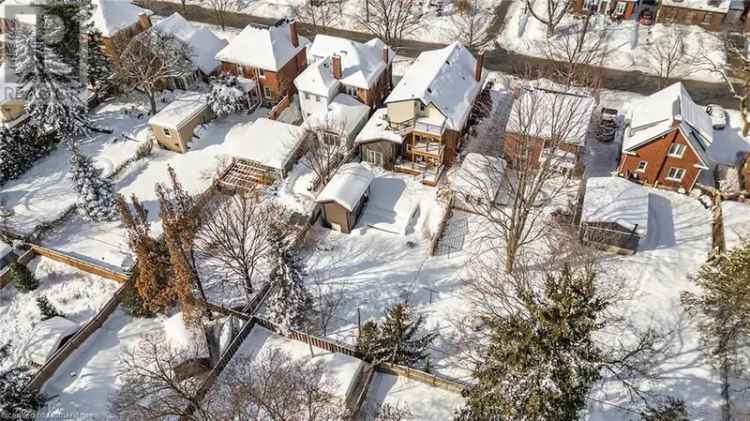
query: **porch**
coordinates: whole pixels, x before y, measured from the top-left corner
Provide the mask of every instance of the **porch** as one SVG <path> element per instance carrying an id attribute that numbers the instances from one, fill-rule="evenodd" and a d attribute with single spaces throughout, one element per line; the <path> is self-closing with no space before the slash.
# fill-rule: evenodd
<path id="1" fill-rule="evenodd" d="M 431 161 L 423 161 L 419 162 L 406 160 L 402 158 L 398 158 L 394 164 L 394 171 L 415 176 L 424 184 L 430 186 L 436 186 L 445 167 L 441 164 L 437 164 Z"/>

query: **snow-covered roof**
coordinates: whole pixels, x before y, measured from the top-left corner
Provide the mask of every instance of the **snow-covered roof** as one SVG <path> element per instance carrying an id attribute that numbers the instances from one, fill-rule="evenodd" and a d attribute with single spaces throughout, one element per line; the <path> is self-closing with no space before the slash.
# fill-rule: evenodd
<path id="1" fill-rule="evenodd" d="M 179 97 L 175 99 L 160 111 L 149 119 L 149 124 L 168 128 L 177 129 L 194 118 L 196 116 L 205 111 L 208 106 L 205 96 L 195 93 L 191 93 Z"/>
<path id="2" fill-rule="evenodd" d="M 323 373 L 319 384 L 333 386 L 332 395 L 343 401 L 354 387 L 359 371 L 363 369 L 364 364 L 361 360 L 342 353 L 335 353 L 318 348 L 274 333 L 259 325 L 255 325 L 236 353 L 234 358 L 230 365 L 241 357 L 243 363 L 257 363 L 269 353 L 275 350 L 279 350 L 295 361 L 321 364 Z"/>
<path id="3" fill-rule="evenodd" d="M 649 192 L 647 188 L 619 177 L 590 177 L 586 183 L 586 190 L 583 203 L 581 221 L 590 223 L 595 222 L 616 223 L 627 229 L 632 229 L 637 226 L 636 231 L 640 236 L 644 236 L 647 230 L 649 210 Z"/>
<path id="4" fill-rule="evenodd" d="M 19 78 L 12 68 L 5 62 L 0 65 L 0 102 L 18 99 L 20 98 L 20 94 L 19 90 L 20 86 L 18 82 Z"/>
<path id="5" fill-rule="evenodd" d="M 501 158 L 472 152 L 467 154 L 463 160 L 460 167 L 452 174 L 451 181 L 452 190 L 464 195 L 483 199 L 490 195 L 494 197 L 500 188 L 506 166 L 506 162 Z"/>
<path id="6" fill-rule="evenodd" d="M 365 43 L 358 42 L 343 38 L 326 35 L 317 35 L 307 51 L 311 62 L 319 61 L 327 59 L 334 55 L 341 57 L 342 76 L 340 82 L 345 85 L 365 89 L 372 88 L 388 65 L 392 63 L 396 53 L 388 47 L 388 60 L 385 64 L 383 51 L 388 46 L 379 39 L 374 38 Z M 298 88 L 302 90 L 315 89 L 316 87 L 305 84 L 301 86 L 296 84 Z M 331 67 L 325 67 L 320 70 L 331 72 L 333 78 Z"/>
<path id="7" fill-rule="evenodd" d="M 713 129 L 711 119 L 703 107 L 695 103 L 681 82 L 677 82 L 631 105 L 630 123 L 623 140 L 623 150 L 627 152 L 636 149 L 676 128 L 680 129 L 692 148 L 703 162 L 708 165 L 711 161 L 706 152 L 713 141 Z"/>
<path id="8" fill-rule="evenodd" d="M 328 98 L 329 94 L 338 89 L 340 82 L 335 79 L 332 70 L 332 61 L 330 57 L 312 63 L 294 79 L 294 85 L 300 91 L 310 93 Z"/>
<path id="9" fill-rule="evenodd" d="M 661 6 L 679 7 L 714 12 L 726 13 L 729 9 L 732 0 L 717 0 L 714 5 L 708 0 L 661 0 Z"/>
<path id="10" fill-rule="evenodd" d="M 0 241 L 0 258 L 2 258 L 11 253 L 13 249 L 11 245 L 3 241 Z"/>
<path id="11" fill-rule="evenodd" d="M 128 0 L 93 0 L 92 3 L 94 7 L 91 18 L 91 22 L 95 29 L 99 30 L 104 37 L 110 37 L 119 31 L 138 23 L 140 14 L 153 15 L 152 11 L 145 9 L 133 4 Z"/>
<path id="12" fill-rule="evenodd" d="M 447 117 L 447 128 L 458 131 L 463 128 L 469 116 L 476 98 L 480 92 L 486 78 L 487 72 L 483 70 L 480 82 L 475 80 L 476 60 L 468 50 L 457 41 L 448 46 L 437 50 L 422 52 L 410 67 L 385 101 L 387 103 L 411 100 L 419 100 L 426 105 L 432 103 Z"/>
<path id="13" fill-rule="evenodd" d="M 561 92 L 536 88 L 525 88 L 520 91 L 519 97 L 514 100 L 506 131 L 512 133 L 522 133 L 527 136 L 549 139 L 555 138 L 570 144 L 584 144 L 595 104 L 594 98 L 576 93 Z"/>
<path id="14" fill-rule="evenodd" d="M 153 29 L 157 30 L 163 34 L 171 35 L 191 47 L 191 55 L 190 59 L 194 66 L 208 76 L 215 71 L 221 64 L 216 58 L 217 53 L 227 46 L 227 41 L 219 38 L 211 31 L 204 27 L 196 27 L 178 13 L 173 13 L 172 15 L 157 22 L 153 25 Z"/>
<path id="15" fill-rule="evenodd" d="M 322 128 L 324 129 L 341 131 L 341 134 L 348 137 L 354 132 L 369 115 L 370 108 L 351 96 L 342 93 L 336 96 L 327 107 L 327 112 L 323 113 L 315 113 L 307 117 L 302 127 L 310 129 Z"/>
<path id="16" fill-rule="evenodd" d="M 181 359 L 206 358 L 210 358 L 205 332 L 199 327 L 192 327 L 187 325 L 184 320 L 182 311 L 164 320 L 164 339 L 174 354 Z"/>
<path id="17" fill-rule="evenodd" d="M 227 135 L 227 150 L 229 154 L 237 158 L 253 161 L 274 169 L 282 170 L 293 157 L 300 144 L 304 139 L 305 129 L 300 127 L 274 120 L 261 118 L 252 123 L 241 124 L 232 128 Z"/>
<path id="18" fill-rule="evenodd" d="M 292 45 L 289 24 L 265 28 L 259 28 L 248 25 L 242 32 L 231 40 L 228 45 L 216 54 L 216 60 L 274 71 L 278 71 L 301 51 L 309 41 L 303 37 L 299 37 L 299 44 L 296 48 Z"/>
<path id="19" fill-rule="evenodd" d="M 400 144 L 403 142 L 403 138 L 397 131 L 390 128 L 387 118 L 387 108 L 382 108 L 375 111 L 366 124 L 355 139 L 355 144 L 360 144 L 383 140 Z"/>
<path id="20" fill-rule="evenodd" d="M 76 332 L 79 326 L 74 322 L 62 317 L 54 317 L 38 323 L 31 334 L 26 350 L 26 357 L 31 361 L 42 366 L 50 356 L 51 357 L 58 348 L 62 340 Z"/>
<path id="21" fill-rule="evenodd" d="M 341 166 L 319 194 L 315 200 L 320 203 L 329 202 L 335 202 L 351 212 L 367 190 L 374 176 L 369 168 L 365 164 L 353 162 Z"/>

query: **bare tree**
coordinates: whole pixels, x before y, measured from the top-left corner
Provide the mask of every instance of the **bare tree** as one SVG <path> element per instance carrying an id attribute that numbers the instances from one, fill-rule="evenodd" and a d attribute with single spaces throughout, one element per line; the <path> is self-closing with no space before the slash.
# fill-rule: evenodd
<path id="1" fill-rule="evenodd" d="M 357 20 L 361 27 L 383 40 L 386 44 L 395 45 L 407 34 L 416 29 L 422 24 L 420 8 L 422 3 L 417 0 L 365 0 L 365 6 L 366 10 L 364 14 L 359 14 Z"/>
<path id="2" fill-rule="evenodd" d="M 226 16 L 227 12 L 237 8 L 237 0 L 208 0 L 209 5 L 213 11 L 220 26 L 223 31 L 225 28 L 226 20 Z"/>
<path id="3" fill-rule="evenodd" d="M 531 15 L 540 22 L 546 25 L 547 29 L 547 37 L 553 36 L 557 27 L 568 12 L 574 0 L 542 0 L 538 1 L 534 0 L 526 0 L 526 8 Z M 541 6 L 536 5 L 541 2 Z"/>
<path id="4" fill-rule="evenodd" d="M 200 383 L 194 378 L 182 379 L 176 369 L 186 358 L 201 355 L 197 346 L 187 350 L 177 351 L 164 342 L 160 336 L 148 333 L 142 340 L 137 347 L 127 350 L 118 371 L 123 383 L 119 390 L 110 400 L 110 409 L 112 414 L 120 420 L 151 420 L 177 418 L 194 421 L 211 419 L 211 415 L 197 393 Z M 188 408 L 195 409 L 191 413 Z"/>
<path id="5" fill-rule="evenodd" d="M 327 271 L 317 271 L 310 275 L 311 281 L 311 291 L 313 298 L 313 311 L 317 317 L 310 323 L 315 325 L 312 327 L 323 337 L 327 337 L 329 327 L 336 317 L 338 311 L 343 307 L 346 297 L 344 293 L 344 289 L 340 287 L 334 288 L 330 286 L 325 286 L 327 275 L 331 272 Z"/>
<path id="6" fill-rule="evenodd" d="M 190 59 L 192 52 L 190 47 L 178 39 L 155 30 L 148 30 L 134 37 L 125 45 L 117 46 L 116 51 L 122 51 L 117 62 L 117 77 L 127 89 L 139 92 L 146 96 L 149 101 L 151 114 L 156 114 L 156 94 L 167 86 L 170 80 L 184 77 L 192 72 L 192 65 Z"/>
<path id="7" fill-rule="evenodd" d="M 262 192 L 258 191 L 254 186 L 247 191 L 233 195 L 225 201 L 212 205 L 204 210 L 203 223 L 197 238 L 197 247 L 200 254 L 218 263 L 223 272 L 236 277 L 244 283 L 244 289 L 249 299 L 254 290 L 253 280 L 259 265 L 268 254 L 270 230 L 273 218 L 279 213 Z"/>
<path id="8" fill-rule="evenodd" d="M 413 413 L 403 406 L 397 405 L 393 405 L 386 403 L 381 403 L 380 405 L 372 406 L 369 410 L 365 420 L 370 421 L 405 421 L 414 419 Z"/>
<path id="9" fill-rule="evenodd" d="M 259 355 L 253 361 L 241 356 L 226 368 L 220 383 L 216 384 L 209 396 L 215 416 L 219 419 L 261 419 L 275 421 L 315 420 L 325 421 L 344 420 L 347 412 L 342 402 L 332 394 L 336 387 L 329 376 L 324 376 L 324 368 L 320 362 L 316 362 L 294 359 L 278 348 L 272 348 Z"/>
<path id="10" fill-rule="evenodd" d="M 308 25 L 312 28 L 313 33 L 318 33 L 324 28 L 330 26 L 335 20 L 337 15 L 340 15 L 340 9 L 341 5 L 340 1 L 324 0 L 310 0 L 295 8 L 295 15 L 299 21 Z"/>
<path id="11" fill-rule="evenodd" d="M 586 14 L 582 20 L 576 21 L 559 33 L 542 41 L 542 49 L 546 58 L 553 63 L 551 67 L 552 77 L 568 86 L 594 86 L 598 85 L 599 72 L 597 68 L 603 64 L 608 55 L 607 44 L 610 35 L 608 30 L 591 30 L 591 19 L 599 19 L 591 14 Z"/>
<path id="12" fill-rule="evenodd" d="M 493 16 L 492 11 L 481 8 L 478 0 L 467 0 L 465 6 L 450 18 L 453 24 L 453 37 L 469 49 L 478 49 L 488 44 L 491 40 L 488 31 Z"/>
<path id="13" fill-rule="evenodd" d="M 329 181 L 331 176 L 337 165 L 347 151 L 347 146 L 343 126 L 345 125 L 327 118 L 319 124 L 314 124 L 301 135 L 304 136 L 302 151 L 302 156 L 300 163 L 311 171 L 316 175 L 318 183 L 324 185 Z"/>
<path id="14" fill-rule="evenodd" d="M 727 48 L 727 62 L 718 61 L 710 57 L 705 53 L 699 54 L 696 61 L 698 66 L 720 76 L 726 85 L 731 94 L 738 102 L 739 110 L 742 116 L 742 135 L 747 136 L 750 131 L 750 113 L 749 109 L 750 103 L 750 58 L 744 49 L 731 46 Z"/>
<path id="15" fill-rule="evenodd" d="M 648 67 L 658 78 L 660 88 L 671 79 L 685 77 L 690 71 L 694 70 L 694 61 L 691 56 L 686 50 L 685 39 L 688 33 L 676 26 L 667 26 L 667 33 L 660 36 L 647 48 L 646 63 Z"/>

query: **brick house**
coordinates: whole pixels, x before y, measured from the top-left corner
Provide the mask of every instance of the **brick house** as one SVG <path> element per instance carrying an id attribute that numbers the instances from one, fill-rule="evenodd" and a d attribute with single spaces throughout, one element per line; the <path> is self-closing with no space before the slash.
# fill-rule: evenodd
<path id="1" fill-rule="evenodd" d="M 298 35 L 296 21 L 266 28 L 257 28 L 249 25 L 223 49 L 217 53 L 216 57 L 222 64 L 222 69 L 224 73 L 238 76 L 245 79 L 254 81 L 255 88 L 250 93 L 260 98 L 265 105 L 272 105 L 278 103 L 285 95 L 295 93 L 294 80 L 307 66 L 306 51 L 308 40 Z"/>
<path id="2" fill-rule="evenodd" d="M 714 164 L 709 156 L 709 149 L 713 141 L 713 130 L 711 120 L 704 108 L 695 103 L 681 83 L 676 83 L 657 92 L 635 104 L 625 131 L 620 162 L 617 171 L 619 175 L 651 185 L 660 186 L 676 190 L 691 191 L 702 172 L 713 169 Z"/>
<path id="3" fill-rule="evenodd" d="M 563 92 L 531 87 L 524 87 L 517 91 L 506 128 L 503 143 L 503 155 L 511 167 L 518 165 L 529 165 L 534 169 L 541 163 L 548 162 L 559 171 L 580 174 L 583 169 L 581 157 L 585 145 L 593 111 L 595 107 L 595 100 L 590 96 L 572 92 Z"/>
<path id="4" fill-rule="evenodd" d="M 487 74 L 483 67 L 483 55 L 475 58 L 461 43 L 455 42 L 441 49 L 422 52 L 409 68 L 385 101 L 385 107 L 376 111 L 354 141 L 361 149 L 363 160 L 388 169 L 419 176 L 424 184 L 435 185 L 446 167 L 452 165 L 456 158 L 475 103 L 482 90 Z"/>
<path id="5" fill-rule="evenodd" d="M 717 32 L 721 30 L 721 26 L 730 10 L 730 5 L 733 0 L 661 0 L 656 16 L 656 23 L 675 23 L 701 26 L 708 30 Z"/>
<path id="6" fill-rule="evenodd" d="M 608 14 L 616 18 L 629 19 L 635 12 L 638 0 L 575 0 L 572 6 L 575 12 L 580 13 L 587 11 L 594 13 Z"/>
<path id="7" fill-rule="evenodd" d="M 330 103 L 340 92 L 357 99 L 372 109 L 379 108 L 392 86 L 392 62 L 396 54 L 379 39 L 373 39 L 365 43 L 361 43 L 342 38 L 318 34 L 308 49 L 308 57 L 311 64 L 293 81 L 300 94 L 300 105 L 304 119 L 314 114 L 325 113 Z"/>

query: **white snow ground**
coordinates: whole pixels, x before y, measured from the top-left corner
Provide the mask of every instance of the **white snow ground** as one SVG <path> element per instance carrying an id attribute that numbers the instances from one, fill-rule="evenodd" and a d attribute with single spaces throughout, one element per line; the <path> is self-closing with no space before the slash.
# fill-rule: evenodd
<path id="1" fill-rule="evenodd" d="M 385 404 L 410 411 L 407 419 L 420 420 L 440 420 L 449 419 L 455 410 L 461 408 L 464 404 L 464 400 L 459 394 L 451 392 L 400 376 L 376 372 L 369 387 L 367 398 L 364 407 L 370 413 L 374 413 L 380 405 Z"/>

